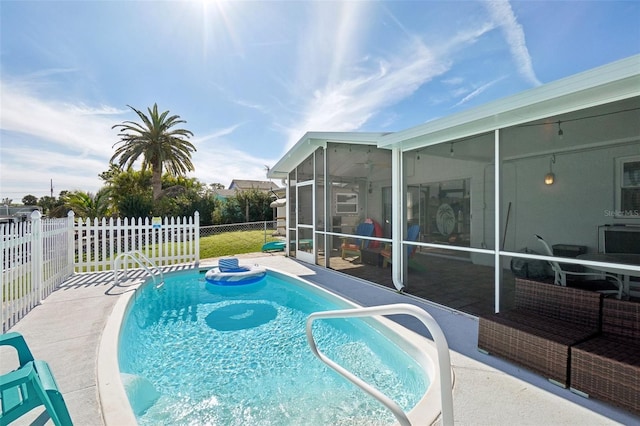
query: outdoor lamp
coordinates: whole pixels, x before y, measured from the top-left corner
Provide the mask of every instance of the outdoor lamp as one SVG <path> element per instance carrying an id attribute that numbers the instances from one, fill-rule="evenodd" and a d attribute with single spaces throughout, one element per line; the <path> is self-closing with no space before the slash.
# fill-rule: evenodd
<path id="1" fill-rule="evenodd" d="M 544 183 L 547 185 L 551 185 L 553 184 L 555 180 L 555 176 L 552 169 L 552 165 L 555 164 L 555 154 L 551 157 L 550 161 L 549 172 L 545 175 L 544 179 Z"/>

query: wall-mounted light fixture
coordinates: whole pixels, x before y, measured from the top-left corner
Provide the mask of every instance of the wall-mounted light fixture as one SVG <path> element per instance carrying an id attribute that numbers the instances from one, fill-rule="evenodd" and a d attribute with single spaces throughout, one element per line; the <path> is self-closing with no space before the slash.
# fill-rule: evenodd
<path id="1" fill-rule="evenodd" d="M 555 154 L 553 154 L 550 159 L 549 168 L 549 172 L 545 175 L 544 179 L 544 183 L 547 185 L 552 185 L 555 181 L 555 176 L 553 172 L 552 165 L 555 164 Z"/>
<path id="2" fill-rule="evenodd" d="M 450 156 L 453 157 L 454 157 L 454 154 L 453 141 L 450 146 Z"/>

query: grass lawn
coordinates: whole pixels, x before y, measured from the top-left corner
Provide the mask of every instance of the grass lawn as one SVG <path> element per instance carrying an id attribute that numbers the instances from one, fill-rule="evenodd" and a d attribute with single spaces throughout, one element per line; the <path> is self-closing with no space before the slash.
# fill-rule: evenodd
<path id="1" fill-rule="evenodd" d="M 27 272 L 26 276 L 16 278 L 7 282 L 3 280 L 2 287 L 2 302 L 7 302 L 11 300 L 18 300 L 25 296 L 30 294 L 32 290 L 31 274 Z"/>
<path id="2" fill-rule="evenodd" d="M 200 259 L 256 252 L 261 252 L 262 247 L 265 242 L 265 234 L 263 230 L 256 230 L 254 231 L 244 231 L 228 232 L 221 234 L 204 237 L 200 239 Z M 275 241 L 280 240 L 267 234 L 266 242 Z"/>

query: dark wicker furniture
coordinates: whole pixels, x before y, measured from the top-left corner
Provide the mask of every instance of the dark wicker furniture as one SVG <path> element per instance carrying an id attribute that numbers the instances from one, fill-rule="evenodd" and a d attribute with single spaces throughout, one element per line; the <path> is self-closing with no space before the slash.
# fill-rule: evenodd
<path id="1" fill-rule="evenodd" d="M 575 346 L 571 350 L 571 389 L 582 394 L 606 401 L 640 415 L 640 303 L 609 299 L 605 299 L 603 303 L 602 316 L 602 335 Z"/>
<path id="2" fill-rule="evenodd" d="M 481 317 L 479 323 L 478 348 L 482 351 L 499 356 L 523 366 L 546 377 L 554 383 L 564 387 L 569 386 L 570 346 L 582 342 L 598 333 L 599 329 L 601 300 L 602 295 L 598 293 L 518 278 L 515 281 L 515 307 L 508 311 Z"/>

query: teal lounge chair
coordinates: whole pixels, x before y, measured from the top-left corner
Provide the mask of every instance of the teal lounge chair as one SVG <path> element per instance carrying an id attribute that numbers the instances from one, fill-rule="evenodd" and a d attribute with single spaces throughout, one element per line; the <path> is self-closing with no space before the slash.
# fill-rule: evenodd
<path id="1" fill-rule="evenodd" d="M 270 251 L 284 251 L 286 246 L 286 242 L 284 241 L 272 241 L 266 243 L 262 246 L 262 250 L 263 252 Z"/>
<path id="2" fill-rule="evenodd" d="M 6 425 L 14 421 L 38 406 L 43 405 L 56 426 L 68 426 L 73 424 L 62 395 L 53 376 L 48 364 L 44 361 L 34 359 L 22 335 L 16 332 L 11 332 L 0 336 L 0 346 L 11 346 L 16 349 L 20 366 L 15 370 L 0 376 L 0 425 Z"/>

